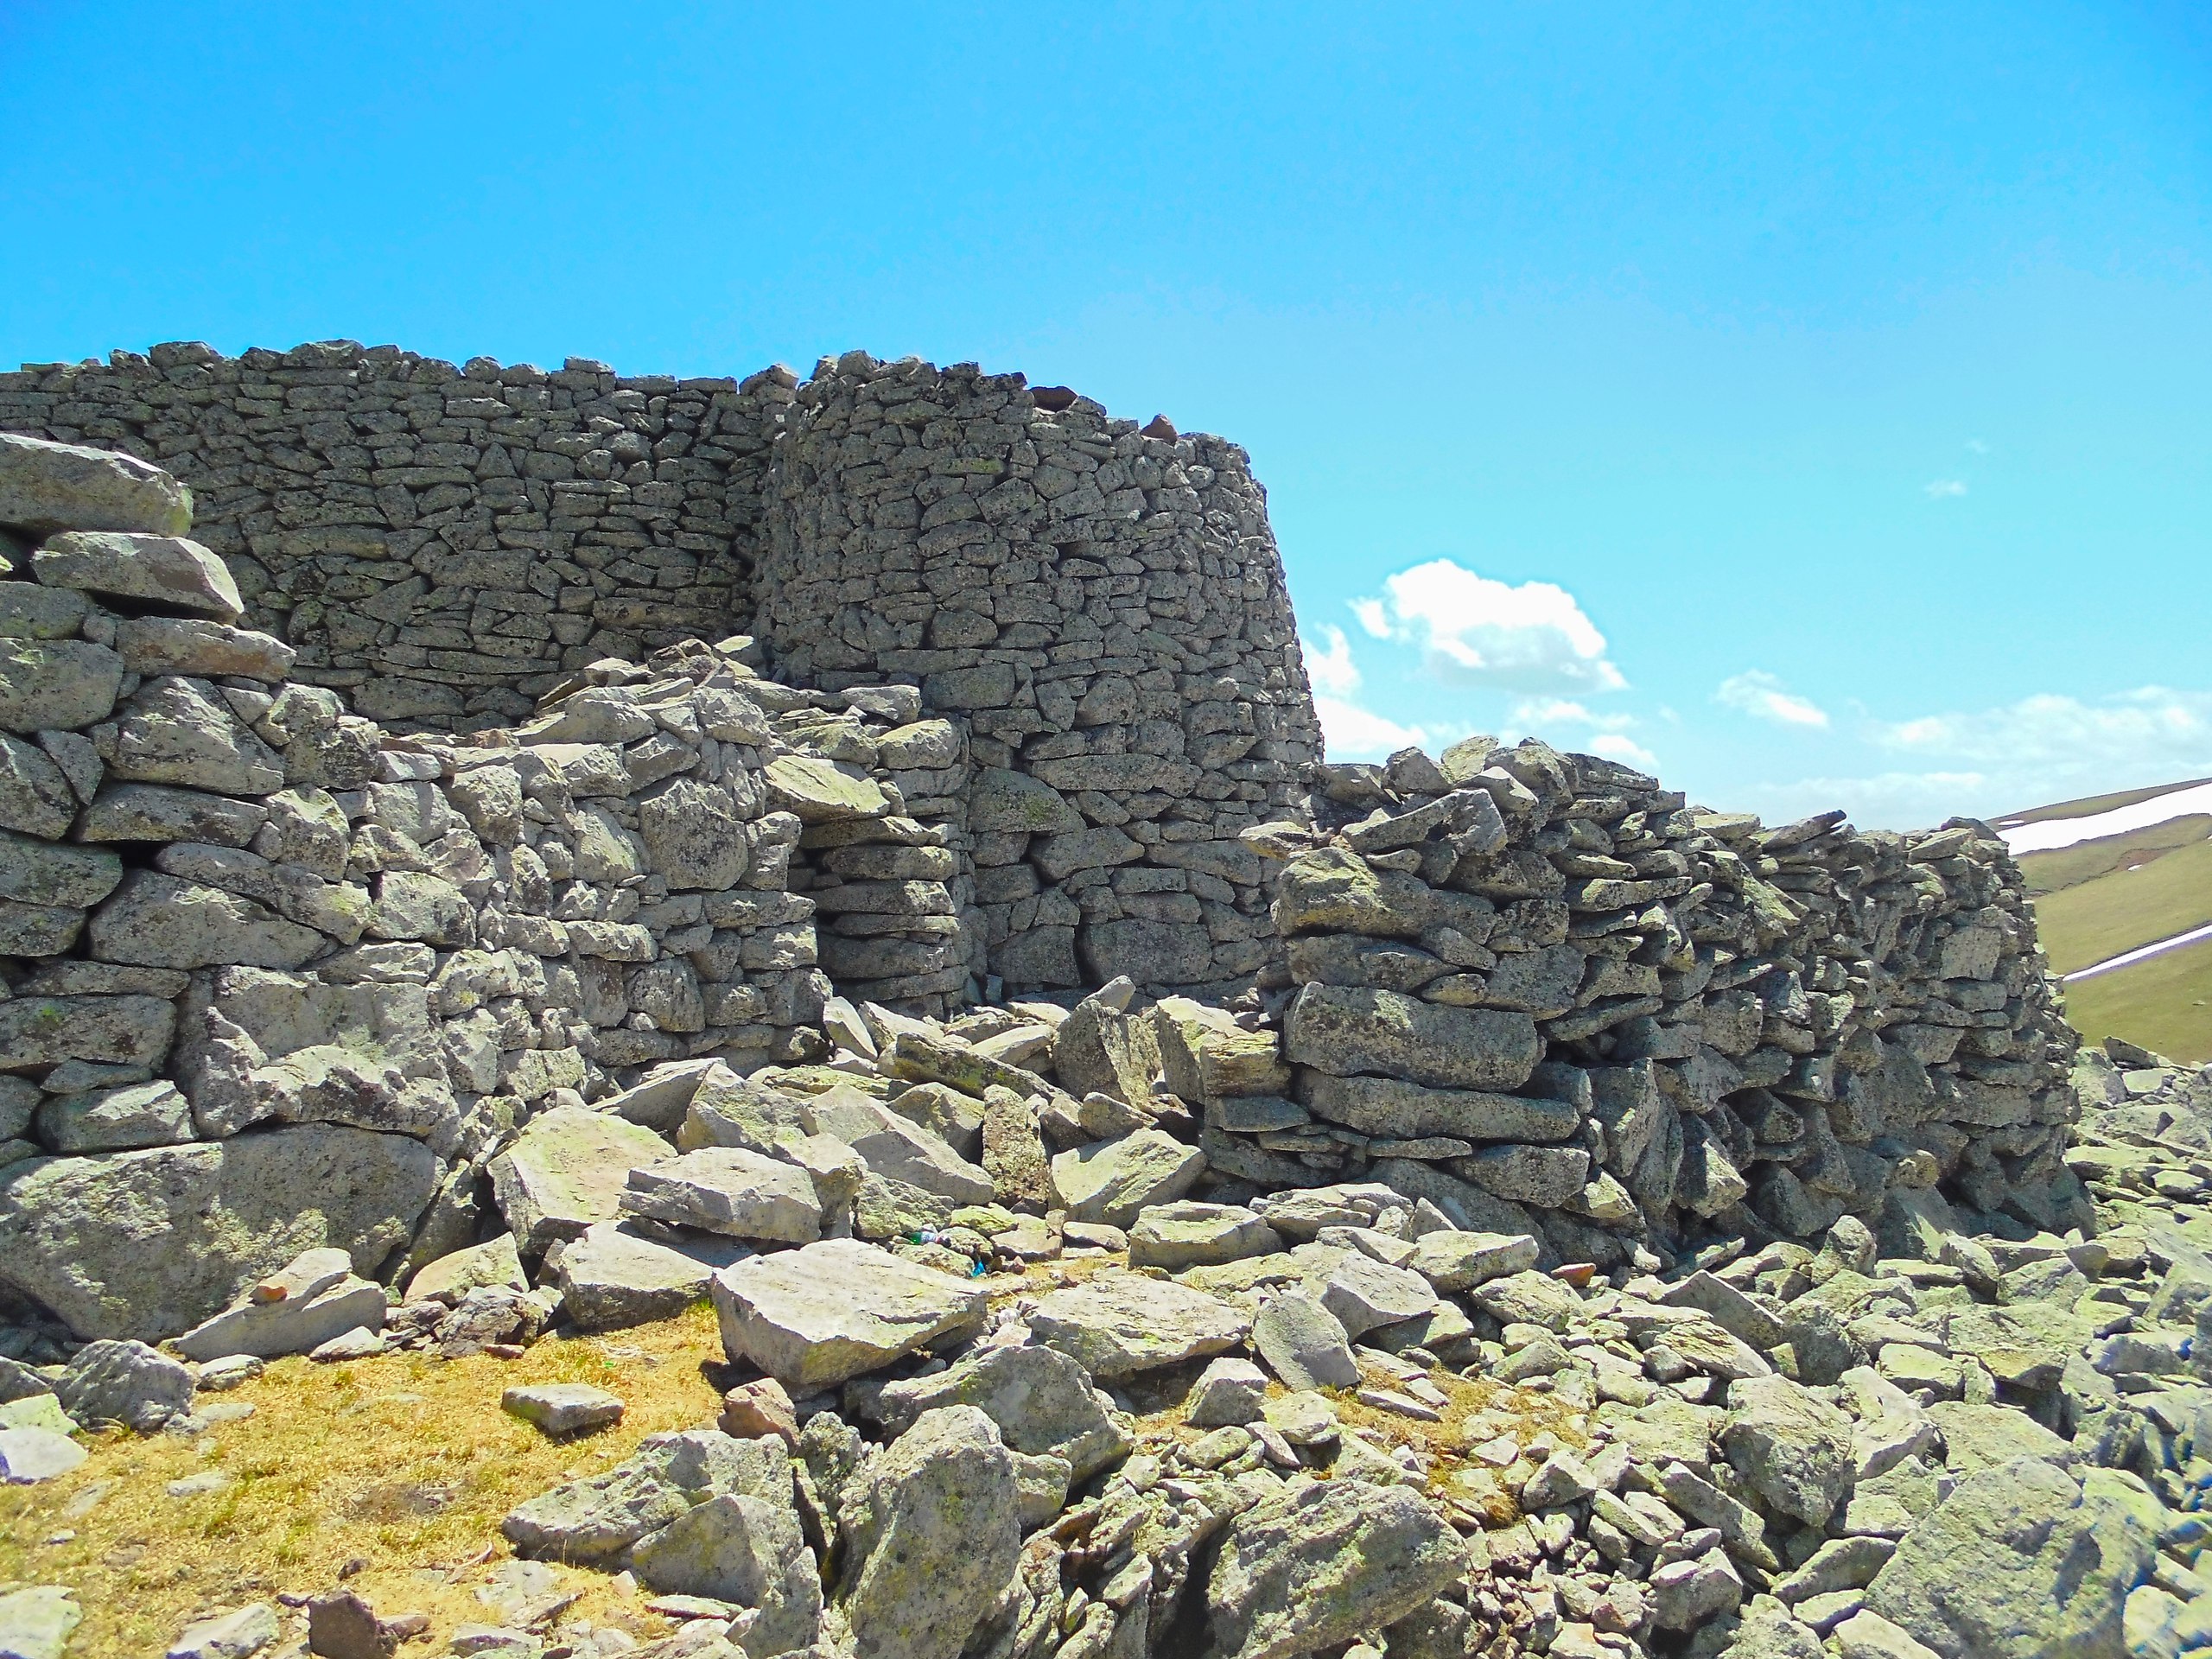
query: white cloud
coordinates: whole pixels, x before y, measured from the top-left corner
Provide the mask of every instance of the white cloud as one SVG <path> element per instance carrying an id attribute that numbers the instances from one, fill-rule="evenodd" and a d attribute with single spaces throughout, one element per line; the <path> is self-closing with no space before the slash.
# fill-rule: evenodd
<path id="1" fill-rule="evenodd" d="M 1624 688 L 1625 678 L 1606 656 L 1606 641 L 1569 593 L 1550 582 L 1531 582 L 1514 586 L 1475 574 L 1450 560 L 1439 558 L 1387 577 L 1382 595 L 1353 601 L 1353 613 L 1371 636 L 1420 648 L 1431 673 L 1449 683 L 1552 694 L 1607 691 Z"/>
<path id="2" fill-rule="evenodd" d="M 1330 626 L 1321 630 L 1325 645 L 1318 650 L 1312 642 L 1300 639 L 1310 684 L 1317 693 L 1348 698 L 1361 686 L 1361 673 L 1351 658 L 1348 639 L 1340 626 Z"/>
<path id="3" fill-rule="evenodd" d="M 1906 829 L 1934 824 L 1957 814 L 1996 820 L 2002 814 L 2092 794 L 2194 779 L 2212 773 L 2212 692 L 2147 687 L 2094 700 L 2044 693 L 1994 709 L 1938 714 L 1872 727 L 1873 746 L 1923 770 L 1889 770 L 1856 777 L 1823 777 L 1759 785 L 1745 792 L 1744 804 L 1778 821 L 1840 805 L 1866 827 Z"/>
<path id="4" fill-rule="evenodd" d="M 1656 772 L 1660 763 L 1653 753 L 1630 738 L 1618 732 L 1605 732 L 1592 739 L 1589 745 L 1589 752 L 1651 772 Z"/>
<path id="5" fill-rule="evenodd" d="M 1323 730 L 1326 754 L 1332 761 L 1379 760 L 1408 747 L 1430 747 L 1432 734 L 1421 726 L 1403 726 L 1350 701 L 1317 694 L 1314 705 Z"/>
<path id="6" fill-rule="evenodd" d="M 2072 770 L 2094 766 L 2114 771 L 2159 763 L 2185 771 L 2212 765 L 2212 693 L 2145 687 L 2090 702 L 2062 694 L 2037 694 L 2005 707 L 1974 712 L 1932 715 L 1877 728 L 1877 741 L 1892 749 L 1952 756 L 2005 766 L 2041 766 Z"/>
<path id="7" fill-rule="evenodd" d="M 1957 479 L 1942 479 L 1931 481 L 1923 486 L 1925 493 L 1932 499 L 1947 499 L 1962 497 L 1968 493 L 1968 487 L 1964 480 Z"/>
<path id="8" fill-rule="evenodd" d="M 1578 701 L 1552 698 L 1527 700 L 1516 706 L 1510 718 L 1516 726 L 1526 728 L 1570 723 L 1586 725 L 1598 730 L 1624 731 L 1637 724 L 1635 716 L 1624 714 L 1597 714 Z"/>
<path id="9" fill-rule="evenodd" d="M 1788 691 L 1777 676 L 1755 669 L 1729 677 L 1715 691 L 1715 700 L 1723 705 L 1757 718 L 1786 725 L 1825 728 L 1829 723 L 1828 714 L 1809 700 Z"/>

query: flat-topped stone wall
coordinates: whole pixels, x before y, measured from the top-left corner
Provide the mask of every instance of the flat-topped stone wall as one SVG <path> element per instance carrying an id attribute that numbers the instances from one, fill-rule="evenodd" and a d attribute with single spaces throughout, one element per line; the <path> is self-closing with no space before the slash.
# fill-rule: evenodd
<path id="1" fill-rule="evenodd" d="M 1111 417 L 1094 401 L 1006 375 L 852 353 L 823 365 L 794 395 L 773 467 L 756 625 L 783 678 L 826 687 L 889 679 L 918 684 L 929 709 L 967 720 L 976 778 L 969 806 L 977 902 L 992 970 L 1011 988 L 1096 984 L 1125 972 L 1143 985 L 1224 988 L 1247 983 L 1274 950 L 1263 865 L 1236 836 L 1294 805 L 1321 746 L 1279 554 L 1246 453 L 1229 442 Z"/>
<path id="2" fill-rule="evenodd" d="M 0 375 L 0 430 L 128 452 L 156 462 L 193 490 L 194 535 L 228 562 L 253 625 L 285 639 L 297 653 L 295 678 L 340 690 L 360 713 L 403 730 L 463 730 L 519 719 L 563 672 L 609 656 L 632 659 L 686 638 L 718 639 L 747 630 L 771 435 L 796 377 L 772 368 L 740 380 L 618 376 L 604 365 L 573 358 L 556 372 L 475 358 L 462 366 L 397 349 L 340 340 L 226 357 L 193 341 Z"/>

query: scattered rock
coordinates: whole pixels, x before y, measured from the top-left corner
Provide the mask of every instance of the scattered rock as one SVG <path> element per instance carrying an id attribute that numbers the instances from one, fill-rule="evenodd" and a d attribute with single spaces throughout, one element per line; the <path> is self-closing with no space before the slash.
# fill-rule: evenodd
<path id="1" fill-rule="evenodd" d="M 514 1386 L 503 1390 L 501 1408 L 530 1422 L 549 1435 L 566 1435 L 608 1426 L 621 1421 L 626 1407 L 621 1398 L 588 1383 L 569 1382 Z"/>

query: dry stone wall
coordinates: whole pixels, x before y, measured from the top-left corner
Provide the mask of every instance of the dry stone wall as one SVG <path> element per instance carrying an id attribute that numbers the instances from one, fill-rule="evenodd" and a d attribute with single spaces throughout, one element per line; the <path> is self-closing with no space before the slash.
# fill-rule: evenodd
<path id="1" fill-rule="evenodd" d="M 184 535 L 190 502 L 175 480 L 127 456 L 0 436 L 0 522 L 36 550 L 0 578 L 0 1281 L 61 1316 L 79 1335 L 173 1334 L 303 1248 L 338 1243 L 360 1272 L 474 1241 L 483 1166 L 520 1123 L 713 1056 L 745 1069 L 823 1054 L 816 907 L 832 913 L 830 955 L 863 993 L 917 1013 L 944 1013 L 967 976 L 947 825 L 964 777 L 957 729 L 920 720 L 912 689 L 817 693 L 764 681 L 750 639 L 677 643 L 637 664 L 601 660 L 561 682 L 518 728 L 397 735 L 350 711 L 334 690 L 295 683 L 290 645 L 237 623 L 244 603 L 221 558 Z M 152 1192 L 180 1239 L 174 1272 L 148 1279 L 139 1235 L 102 1224 Z M 899 780 L 939 791 L 909 815 Z"/>
<path id="2" fill-rule="evenodd" d="M 1280 992 L 1288 1095 L 1262 1077 L 1207 1103 L 1206 1150 L 1214 1166 L 1272 1189 L 1366 1177 L 1433 1204 L 1460 1226 L 1541 1236 L 1557 1261 L 1627 1262 L 1643 1243 L 1700 1236 L 1813 1238 L 1847 1214 L 1878 1227 L 1893 1254 L 1906 1255 L 1923 1222 L 1956 1205 L 1999 1230 L 2094 1225 L 2086 1193 L 2065 1163 L 2075 1039 L 2055 1009 L 2019 873 L 1986 828 L 1963 821 L 1918 836 L 1853 831 L 1837 812 L 1772 829 L 1748 816 L 1699 811 L 1648 777 L 1605 760 L 1474 738 L 1435 761 L 1410 750 L 1383 766 L 1319 767 L 1313 823 L 1270 825 L 1249 838 L 1285 862 L 1275 906 L 1292 985 Z"/>
<path id="3" fill-rule="evenodd" d="M 1093 401 L 1008 377 L 854 353 L 823 365 L 797 392 L 778 447 L 757 626 L 785 677 L 823 687 L 890 679 L 918 684 L 930 709 L 967 721 L 976 775 L 969 805 L 976 906 L 990 971 L 1012 988 L 1097 984 L 1125 973 L 1144 985 L 1228 991 L 1249 983 L 1273 950 L 1263 869 L 1237 836 L 1291 805 L 1320 745 L 1279 556 L 1246 454 L 1230 442 L 1113 418 Z"/>
<path id="4" fill-rule="evenodd" d="M 251 620 L 296 650 L 296 678 L 345 690 L 359 713 L 404 729 L 454 729 L 518 719 L 563 672 L 608 655 L 632 658 L 686 637 L 719 639 L 747 628 L 772 436 L 795 378 L 780 368 L 734 379 L 617 376 L 605 365 L 573 358 L 556 372 L 479 358 L 460 365 L 386 346 L 332 340 L 227 358 L 194 341 L 0 374 L 0 430 L 124 451 L 156 462 L 193 489 L 197 537 L 229 563 Z"/>

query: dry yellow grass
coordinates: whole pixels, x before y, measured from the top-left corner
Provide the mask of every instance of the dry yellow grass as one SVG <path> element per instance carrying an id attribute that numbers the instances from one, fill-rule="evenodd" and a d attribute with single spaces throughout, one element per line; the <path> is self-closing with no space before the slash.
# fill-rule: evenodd
<path id="1" fill-rule="evenodd" d="M 219 1399 L 252 1402 L 256 1414 L 194 1440 L 118 1433 L 88 1438 L 89 1460 L 70 1476 L 35 1487 L 0 1489 L 0 1579 L 72 1586 L 86 1616 L 71 1646 L 72 1659 L 135 1659 L 162 1651 L 197 1611 L 334 1588 L 342 1565 L 359 1557 L 369 1565 L 346 1581 L 385 1615 L 418 1610 L 431 1616 L 429 1636 L 406 1652 L 440 1653 L 457 1625 L 498 1622 L 473 1593 L 493 1565 L 512 1554 L 497 1529 L 510 1508 L 573 1475 L 599 1472 L 627 1455 L 645 1435 L 710 1421 L 719 1402 L 700 1365 L 721 1359 L 711 1313 L 703 1306 L 675 1320 L 599 1338 L 542 1341 L 517 1361 L 400 1355 L 323 1368 L 297 1357 L 273 1363 L 261 1377 Z M 596 1435 L 555 1442 L 499 1408 L 508 1385 L 557 1381 L 595 1382 L 626 1401 L 624 1421 Z M 596 1571 L 562 1568 L 565 1586 L 583 1592 L 569 1617 L 622 1624 L 641 1637 L 669 1628 Z M 232 1478 L 223 1491 L 184 1499 L 167 1497 L 167 1484 L 213 1468 Z M 64 1543 L 42 1541 L 63 1530 L 76 1535 Z"/>

